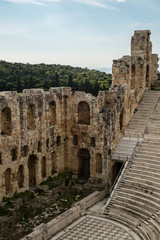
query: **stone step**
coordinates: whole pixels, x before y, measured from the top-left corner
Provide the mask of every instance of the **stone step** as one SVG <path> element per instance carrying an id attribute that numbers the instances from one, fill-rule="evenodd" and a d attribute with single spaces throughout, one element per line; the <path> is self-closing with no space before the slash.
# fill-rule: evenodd
<path id="1" fill-rule="evenodd" d="M 160 178 L 156 176 L 152 176 L 150 173 L 150 175 L 146 175 L 142 173 L 134 173 L 130 171 L 129 175 L 126 176 L 125 180 L 127 181 L 128 178 L 136 178 L 141 179 L 142 177 L 143 181 L 147 180 L 148 181 L 152 181 L 154 185 L 154 183 L 159 183 L 160 186 Z"/>
<path id="2" fill-rule="evenodd" d="M 160 170 L 159 169 L 155 169 L 155 166 L 154 168 L 147 165 L 148 166 L 144 166 L 143 163 L 138 163 L 136 166 L 135 162 L 133 166 L 133 163 L 130 169 L 132 172 L 132 170 L 135 171 L 139 171 L 137 170 L 141 171 L 148 172 L 151 174 L 155 173 L 156 174 L 160 174 Z"/>
<path id="3" fill-rule="evenodd" d="M 138 152 L 138 154 L 148 156 L 153 156 L 154 157 L 155 156 L 160 157 L 160 149 L 157 150 L 159 151 L 154 152 L 154 151 L 152 148 L 151 150 L 149 149 L 146 150 L 142 148 L 140 148 Z"/>
<path id="4" fill-rule="evenodd" d="M 142 240 L 148 240 L 155 239 L 157 238 L 150 238 L 152 237 L 152 233 L 148 225 L 144 221 L 140 219 L 133 213 L 127 212 L 122 209 L 116 208 L 111 208 L 109 212 L 109 216 L 116 220 L 121 222 L 126 225 L 128 225 L 132 228 L 134 232 L 137 232 L 138 236 L 139 234 Z"/>
<path id="5" fill-rule="evenodd" d="M 136 159 L 139 159 L 144 160 L 142 159 L 154 160 L 152 159 L 160 161 L 160 156 L 153 155 L 149 155 L 148 157 L 148 154 L 144 154 L 136 153 Z M 155 154 L 156 154 L 156 153 L 155 152 Z"/>
<path id="6" fill-rule="evenodd" d="M 155 235 L 160 234 L 159 229 L 159 225 L 158 221 L 155 220 L 157 219 L 153 219 L 152 216 L 155 213 L 153 212 L 146 211 L 148 210 L 144 208 L 140 205 L 138 206 L 131 202 L 131 203 L 126 202 L 125 206 L 123 205 L 121 205 L 121 200 L 119 203 L 118 200 L 116 204 L 114 204 L 114 208 L 120 209 L 128 213 L 133 213 L 131 214 L 136 216 L 136 217 L 141 219 L 141 221 L 146 222 L 148 222 L 148 227 L 150 224 L 151 229 L 150 230 L 153 235 L 153 232 L 152 227 L 154 227 L 154 233 L 157 234 Z M 151 239 L 153 239 L 152 237 Z"/>
<path id="7" fill-rule="evenodd" d="M 156 172 L 155 173 L 155 169 L 154 171 L 150 170 L 146 169 L 148 170 L 143 169 L 143 172 L 142 169 L 138 169 L 133 167 L 131 168 L 130 169 L 130 173 L 139 174 L 148 175 L 146 176 L 150 175 L 155 177 L 160 178 L 160 171 Z"/>
<path id="8" fill-rule="evenodd" d="M 144 199 L 150 200 L 152 202 L 157 202 L 155 203 L 160 204 L 160 192 L 159 194 L 157 193 L 158 194 L 154 193 L 154 195 L 148 191 L 144 192 L 143 193 L 141 189 L 137 189 L 135 188 L 133 189 L 129 187 L 130 188 L 124 187 L 122 187 L 119 192 L 118 194 L 124 194 L 126 196 L 131 195 L 140 197 Z M 157 210 L 157 211 L 160 216 L 160 210 Z"/>
<path id="9" fill-rule="evenodd" d="M 139 178 L 131 179 L 133 178 L 129 179 L 129 177 L 126 182 L 123 182 L 125 183 L 121 185 L 124 186 L 128 184 L 131 186 L 134 185 L 132 186 L 136 185 L 140 186 L 144 188 L 144 190 L 149 190 L 153 192 L 160 193 L 160 188 L 159 184 L 156 184 L 156 182 L 153 186 L 151 183 L 152 182 L 146 181 L 142 181 L 142 179 L 137 179 Z"/>
<path id="10" fill-rule="evenodd" d="M 150 167 L 160 169 L 160 166 L 159 161 L 147 159 L 137 159 L 135 160 L 136 159 L 133 160 L 134 162 L 132 166 L 133 167 L 134 166 L 138 166 L 143 164 L 143 165 L 147 167 L 147 166 Z"/>
<path id="11" fill-rule="evenodd" d="M 158 208 L 158 203 L 157 205 L 153 205 L 151 206 L 148 201 L 148 205 L 146 200 L 146 202 L 145 202 L 139 199 L 139 201 L 137 200 L 136 202 L 136 197 L 134 198 L 127 198 L 124 196 L 118 196 L 117 200 L 116 198 L 116 203 L 114 203 L 114 207 L 118 205 L 119 206 L 124 208 L 128 210 L 129 209 L 140 214 L 141 218 L 145 220 L 146 220 L 146 218 L 150 217 L 156 212 Z"/>

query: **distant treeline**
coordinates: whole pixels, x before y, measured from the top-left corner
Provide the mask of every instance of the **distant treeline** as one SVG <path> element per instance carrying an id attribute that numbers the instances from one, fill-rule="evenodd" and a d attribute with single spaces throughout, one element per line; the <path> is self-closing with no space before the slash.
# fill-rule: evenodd
<path id="1" fill-rule="evenodd" d="M 95 70 L 90 70 L 86 68 L 72 67 L 70 66 L 50 64 L 29 64 L 15 63 L 11 63 L 4 61 L 0 61 L 0 91 L 13 91 L 22 92 L 23 89 L 37 88 L 41 88 L 47 91 L 51 87 L 55 87 L 68 86 L 73 88 L 73 90 L 85 91 L 94 95 L 98 95 L 97 94 L 99 90 L 108 90 L 111 85 L 112 79 L 112 75 L 102 72 Z"/>

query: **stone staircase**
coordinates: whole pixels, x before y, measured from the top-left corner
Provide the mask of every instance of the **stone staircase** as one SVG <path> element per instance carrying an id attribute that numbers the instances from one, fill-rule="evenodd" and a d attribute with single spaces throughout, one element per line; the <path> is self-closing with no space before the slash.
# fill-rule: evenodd
<path id="1" fill-rule="evenodd" d="M 135 109 L 135 113 L 132 118 L 125 131 L 125 136 L 131 137 L 138 138 L 138 139 L 143 137 L 149 123 L 150 118 L 151 118 L 153 113 L 154 113 L 156 106 L 157 108 L 157 103 L 160 97 L 160 92 L 156 91 L 146 91 L 143 96 L 143 97 L 136 110 Z"/>
<path id="2" fill-rule="evenodd" d="M 104 214 L 111 219 L 122 223 L 139 236 L 143 240 L 160 240 L 160 134 L 158 127 L 160 127 L 160 101 L 159 103 L 160 92 L 148 91 L 144 95 L 143 99 L 139 105 L 128 127 L 131 131 L 130 132 L 131 139 L 135 141 L 134 136 L 136 136 L 136 128 L 141 131 L 141 142 L 135 154 L 132 154 L 124 170 L 117 185 L 114 189 L 109 200 L 107 202 L 105 209 Z M 116 155 L 121 149 L 121 141 L 124 142 L 122 137 L 111 159 L 116 159 Z M 126 140 L 126 149 L 129 145 L 129 139 L 128 142 Z M 130 148 L 126 151 L 130 152 Z"/>

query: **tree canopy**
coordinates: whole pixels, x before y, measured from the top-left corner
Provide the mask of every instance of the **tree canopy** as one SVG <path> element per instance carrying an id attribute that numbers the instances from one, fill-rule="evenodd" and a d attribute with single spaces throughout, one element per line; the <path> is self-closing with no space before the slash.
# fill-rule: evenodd
<path id="1" fill-rule="evenodd" d="M 73 88 L 73 90 L 85 91 L 94 95 L 97 95 L 99 90 L 108 90 L 111 84 L 112 80 L 112 75 L 102 72 L 95 70 L 90 70 L 86 68 L 72 67 L 67 65 L 45 64 L 33 64 L 11 63 L 4 61 L 0 61 L 0 91 L 15 91 L 20 92 L 24 89 L 37 88 L 41 88 L 47 91 L 51 87 L 57 87 L 68 86 Z"/>

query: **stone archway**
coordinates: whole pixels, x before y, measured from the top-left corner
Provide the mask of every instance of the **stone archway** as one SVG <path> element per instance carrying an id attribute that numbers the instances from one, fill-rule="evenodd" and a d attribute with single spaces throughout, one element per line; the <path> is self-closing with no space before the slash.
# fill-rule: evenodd
<path id="1" fill-rule="evenodd" d="M 37 170 L 36 172 L 37 159 L 36 155 L 30 155 L 28 160 L 28 164 L 29 178 L 29 186 L 36 186 L 36 178 Z"/>
<path id="2" fill-rule="evenodd" d="M 90 154 L 88 149 L 83 148 L 79 150 L 78 153 L 78 177 L 82 179 L 88 180 L 90 176 Z"/>
<path id="3" fill-rule="evenodd" d="M 6 193 L 7 193 L 11 192 L 11 170 L 9 167 L 5 172 L 5 185 Z"/>
<path id="4" fill-rule="evenodd" d="M 20 188 L 24 187 L 24 169 L 23 165 L 20 165 L 18 169 L 17 177 L 19 189 Z"/>

